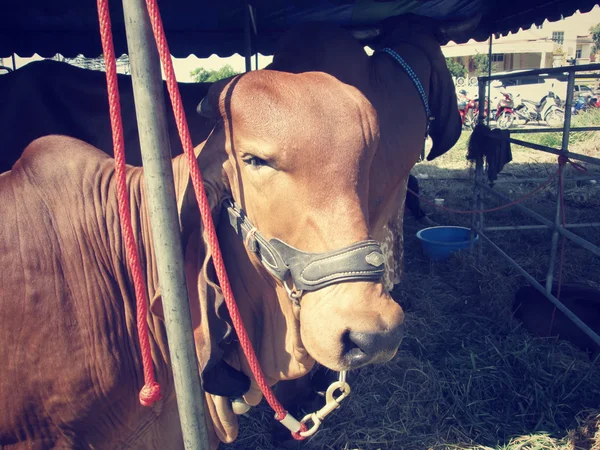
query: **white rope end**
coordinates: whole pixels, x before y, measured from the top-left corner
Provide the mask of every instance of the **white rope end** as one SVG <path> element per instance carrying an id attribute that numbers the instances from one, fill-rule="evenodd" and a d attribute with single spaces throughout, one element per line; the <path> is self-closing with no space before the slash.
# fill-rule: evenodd
<path id="1" fill-rule="evenodd" d="M 289 430 L 294 433 L 298 433 L 300 431 L 301 427 L 301 423 L 286 411 L 286 416 L 279 422 L 283 425 Z"/>

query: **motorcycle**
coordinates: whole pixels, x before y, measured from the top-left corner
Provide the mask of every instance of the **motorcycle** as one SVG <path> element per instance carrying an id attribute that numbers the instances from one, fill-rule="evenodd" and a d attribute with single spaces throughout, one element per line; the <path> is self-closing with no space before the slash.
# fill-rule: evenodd
<path id="1" fill-rule="evenodd" d="M 522 99 L 520 104 L 513 109 L 518 119 L 524 120 L 526 124 L 531 121 L 545 122 L 550 126 L 554 126 L 558 127 L 563 125 L 565 116 L 564 109 L 559 106 L 559 101 L 551 90 L 547 95 L 543 97 L 539 103 L 526 99 Z"/>
<path id="2" fill-rule="evenodd" d="M 458 108 L 462 123 L 465 129 L 470 130 L 474 129 L 477 123 L 479 114 L 479 102 L 477 98 L 470 99 L 466 96 L 466 92 L 461 91 L 462 99 L 458 98 Z M 487 101 L 485 102 L 486 108 L 484 112 L 484 117 L 487 117 Z"/>
<path id="3" fill-rule="evenodd" d="M 499 100 L 495 113 L 495 118 L 498 128 L 503 129 L 509 129 L 513 124 L 516 119 L 516 114 L 514 110 L 514 102 L 513 98 L 511 94 L 507 92 L 503 92 L 502 96 Z"/>
<path id="4" fill-rule="evenodd" d="M 596 108 L 600 106 L 595 96 L 586 96 L 580 95 L 575 103 L 572 108 L 572 114 L 575 115 L 580 112 L 584 112 L 590 108 Z"/>

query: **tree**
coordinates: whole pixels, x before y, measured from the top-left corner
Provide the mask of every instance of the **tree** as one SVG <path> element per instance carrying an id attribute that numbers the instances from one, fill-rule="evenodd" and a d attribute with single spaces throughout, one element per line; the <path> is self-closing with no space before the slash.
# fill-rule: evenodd
<path id="1" fill-rule="evenodd" d="M 590 28 L 589 31 L 592 35 L 592 38 L 594 42 L 594 53 L 600 52 L 600 23 L 598 23 Z"/>
<path id="2" fill-rule="evenodd" d="M 59 54 L 57 54 L 52 59 L 60 62 L 64 62 L 82 68 L 93 70 L 106 71 L 106 65 L 103 56 L 92 58 L 86 57 L 80 54 L 74 58 L 66 58 Z M 130 64 L 128 54 L 124 54 L 116 59 L 116 64 L 118 73 L 130 74 Z"/>
<path id="3" fill-rule="evenodd" d="M 488 69 L 489 59 L 488 55 L 484 54 L 478 54 L 472 56 L 473 64 L 475 69 L 475 73 L 477 76 L 484 75 L 488 75 Z"/>
<path id="4" fill-rule="evenodd" d="M 463 63 L 459 61 L 455 60 L 451 58 L 446 58 L 446 63 L 449 70 L 452 76 L 458 78 L 458 77 L 462 77 L 466 74 L 466 69 Z"/>
<path id="5" fill-rule="evenodd" d="M 228 64 L 217 70 L 207 70 L 201 67 L 194 70 L 190 72 L 190 76 L 197 82 L 213 82 L 236 75 L 240 72 L 233 71 L 235 70 Z"/>

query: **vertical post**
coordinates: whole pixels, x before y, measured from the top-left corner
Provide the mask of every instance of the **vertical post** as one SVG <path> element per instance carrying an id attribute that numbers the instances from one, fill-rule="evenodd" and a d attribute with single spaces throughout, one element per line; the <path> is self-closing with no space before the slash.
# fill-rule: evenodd
<path id="1" fill-rule="evenodd" d="M 561 156 L 568 157 L 568 150 L 572 110 L 575 75 L 575 70 L 570 70 L 568 77 L 567 90 L 567 95 L 565 107 L 565 114 L 563 128 L 561 151 Z M 559 233 L 556 227 L 552 233 L 551 246 L 551 250 L 550 261 L 546 279 L 546 291 L 549 295 L 551 292 L 556 262 Z M 561 225 L 562 211 L 561 213 L 562 204 L 561 206 L 562 177 L 558 177 L 557 186 L 557 195 L 556 204 L 555 223 L 557 226 Z M 551 102 L 551 99 L 546 100 Z"/>
<path id="2" fill-rule="evenodd" d="M 574 93 L 575 72 L 571 70 L 568 76 L 567 92 L 565 110 L 564 125 L 563 130 L 561 151 L 565 153 L 565 157 L 568 152 L 568 147 L 571 124 L 572 112 L 572 108 Z"/>
<path id="3" fill-rule="evenodd" d="M 482 209 L 483 202 L 482 200 L 483 190 L 478 186 L 478 182 L 483 182 L 483 158 L 478 155 L 476 162 L 473 191 L 474 193 L 473 206 L 473 210 L 478 210 Z M 486 84 L 480 81 L 479 80 L 478 91 L 479 107 L 478 124 L 484 124 L 485 99 L 486 95 L 485 92 Z M 470 235 L 470 245 L 471 253 L 474 249 L 474 234 L 475 230 L 483 230 L 483 214 L 474 212 L 472 216 L 472 227 Z M 489 80 L 485 82 L 489 84 Z"/>
<path id="4" fill-rule="evenodd" d="M 487 118 L 487 122 L 488 128 L 490 123 L 491 115 L 491 81 L 490 79 L 492 71 L 493 47 L 493 32 L 490 36 L 489 40 L 488 61 L 488 71 L 487 94 L 488 104 L 487 111 L 488 115 Z"/>
<path id="5" fill-rule="evenodd" d="M 479 113 L 478 122 L 479 124 L 483 124 L 485 115 L 485 98 L 486 94 L 485 90 L 486 88 L 486 84 L 481 82 L 479 82 L 478 87 L 478 96 L 479 108 L 478 115 Z M 487 79 L 486 83 L 490 83 L 489 79 L 488 81 Z"/>
<path id="6" fill-rule="evenodd" d="M 244 37 L 245 59 L 245 64 L 246 72 L 251 71 L 251 56 L 252 52 L 251 45 L 251 27 L 250 6 L 248 0 L 244 0 Z"/>
<path id="7" fill-rule="evenodd" d="M 16 60 L 14 52 L 11 56 L 12 66 L 14 72 L 16 69 Z"/>
<path id="8" fill-rule="evenodd" d="M 195 351 L 181 246 L 173 176 L 160 63 L 144 0 L 128 0 L 123 3 L 127 42 L 129 51 L 135 106 L 141 146 L 152 239 L 156 250 L 156 259 L 164 310 L 172 370 L 185 449 L 209 449 L 203 393 L 201 388 Z"/>

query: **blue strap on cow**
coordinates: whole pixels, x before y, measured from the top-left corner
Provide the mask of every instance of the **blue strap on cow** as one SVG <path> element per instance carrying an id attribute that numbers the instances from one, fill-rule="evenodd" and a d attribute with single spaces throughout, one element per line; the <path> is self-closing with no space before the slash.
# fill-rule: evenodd
<path id="1" fill-rule="evenodd" d="M 395 51 L 388 47 L 384 47 L 381 51 L 390 55 L 403 69 L 407 73 L 417 90 L 423 103 L 427 119 L 426 126 L 425 141 L 429 135 L 430 122 L 434 120 L 429 105 L 428 99 L 422 84 L 417 76 L 408 63 Z"/>

